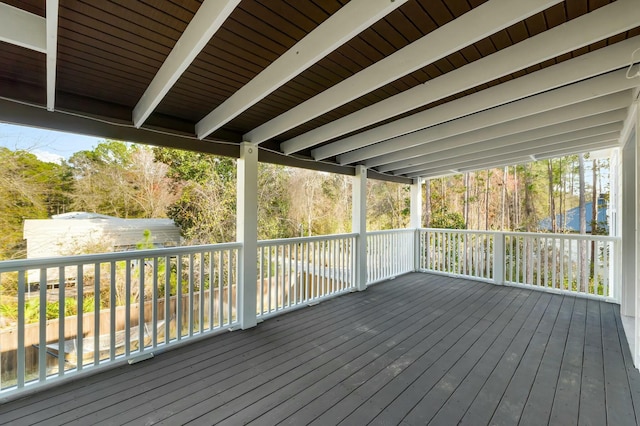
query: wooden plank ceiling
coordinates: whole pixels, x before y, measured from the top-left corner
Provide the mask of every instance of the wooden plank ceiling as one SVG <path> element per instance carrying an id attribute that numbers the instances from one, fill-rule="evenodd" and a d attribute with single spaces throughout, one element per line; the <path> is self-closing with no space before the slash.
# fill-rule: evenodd
<path id="1" fill-rule="evenodd" d="M 356 164 L 365 164 L 375 177 L 404 182 L 416 177 L 433 177 L 460 171 L 510 164 L 548 156 L 618 146 L 627 111 L 637 94 L 640 78 L 631 81 L 623 76 L 633 51 L 640 46 L 640 0 L 351 0 L 204 0 L 111 0 L 107 1 L 71 0 L 3 0 L 0 9 L 0 39 L 0 121 L 43 127 L 235 156 L 242 140 L 261 146 L 260 160 L 350 174 Z M 31 19 L 49 41 L 43 49 L 26 46 L 27 30 L 11 29 L 10 13 L 21 13 L 27 21 Z"/>

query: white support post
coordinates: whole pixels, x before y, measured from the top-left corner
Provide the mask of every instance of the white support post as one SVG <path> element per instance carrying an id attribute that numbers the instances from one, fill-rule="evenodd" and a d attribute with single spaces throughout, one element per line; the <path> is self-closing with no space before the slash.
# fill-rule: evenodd
<path id="1" fill-rule="evenodd" d="M 635 120 L 636 124 L 635 135 L 635 140 L 631 141 L 635 144 L 635 198 L 634 202 L 635 208 L 634 224 L 635 228 L 634 239 L 635 246 L 634 273 L 633 278 L 635 314 L 635 326 L 634 346 L 632 349 L 632 353 L 634 360 L 635 367 L 640 369 L 640 277 L 638 276 L 640 257 L 640 163 L 640 99 L 635 104 L 636 109 Z M 640 96 L 640 92 L 636 92 L 636 99 Z"/>
<path id="2" fill-rule="evenodd" d="M 422 193 L 423 179 L 419 177 L 413 180 L 411 187 L 411 191 L 410 210 L 411 214 L 410 221 L 410 227 L 415 230 L 414 235 L 414 266 L 413 270 L 417 272 L 420 268 L 420 233 L 419 229 L 422 228 L 422 208 L 423 202 Z"/>
<path id="3" fill-rule="evenodd" d="M 243 244 L 239 263 L 237 295 L 240 325 L 243 330 L 257 325 L 257 263 L 256 259 L 257 253 L 257 192 L 258 180 L 257 176 L 258 164 L 258 148 L 249 143 L 244 142 L 240 146 L 240 156 L 237 163 L 237 208 L 236 229 L 237 241 Z"/>
<path id="4" fill-rule="evenodd" d="M 494 283 L 500 285 L 504 284 L 505 270 L 506 263 L 505 248 L 505 234 L 502 232 L 497 232 L 493 234 L 494 241 L 494 245 L 493 249 L 494 251 L 493 266 L 493 277 Z"/>
<path id="5" fill-rule="evenodd" d="M 626 143 L 622 151 L 622 194 L 621 225 L 622 248 L 621 253 L 622 257 L 621 262 L 622 269 L 621 274 L 622 278 L 620 299 L 621 305 L 621 315 L 630 317 L 635 316 L 636 306 L 636 287 L 635 283 L 636 269 L 636 238 L 634 237 L 636 229 L 637 202 L 636 195 L 636 178 L 637 166 L 636 161 L 637 153 L 636 138 L 631 137 Z"/>
<path id="6" fill-rule="evenodd" d="M 358 240 L 356 252 L 356 278 L 355 289 L 359 291 L 367 290 L 367 241 L 366 218 L 366 200 L 367 178 L 367 170 L 363 165 L 358 165 L 353 179 L 352 192 L 352 232 L 358 234 Z"/>

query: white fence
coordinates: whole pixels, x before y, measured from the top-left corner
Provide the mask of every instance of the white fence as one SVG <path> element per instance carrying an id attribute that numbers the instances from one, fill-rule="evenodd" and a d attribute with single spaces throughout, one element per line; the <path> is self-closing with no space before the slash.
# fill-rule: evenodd
<path id="1" fill-rule="evenodd" d="M 560 234 L 504 233 L 504 274 L 503 279 L 505 283 L 531 286 L 539 288 L 600 297 L 615 300 L 619 298 L 618 289 L 612 284 L 616 282 L 614 275 L 614 260 L 619 258 L 619 238 L 603 236 Z"/>
<path id="2" fill-rule="evenodd" d="M 145 356 L 158 347 L 169 346 L 187 338 L 236 325 L 238 260 L 240 244 L 233 243 L 205 246 L 196 246 L 91 255 L 0 262 L 0 277 L 3 287 L 15 284 L 17 288 L 15 301 L 3 296 L 3 329 L 0 333 L 0 391 L 9 388 L 20 390 L 27 384 L 40 384 L 118 360 Z M 35 285 L 28 282 L 29 272 L 38 269 L 40 282 Z M 73 281 L 65 280 L 65 270 L 74 268 Z"/>
<path id="3" fill-rule="evenodd" d="M 616 237 L 567 234 L 490 232 L 480 231 L 438 229 L 421 229 L 419 261 L 420 270 L 493 282 L 498 284 L 519 285 L 548 291 L 583 295 L 615 301 L 619 299 L 619 292 L 614 283 L 619 282 L 615 278 L 615 260 L 619 259 L 620 239 Z"/>
<path id="4" fill-rule="evenodd" d="M 425 271 L 484 280 L 494 280 L 494 234 L 489 232 L 442 229 L 421 229 L 420 234 L 420 269 Z"/>
<path id="5" fill-rule="evenodd" d="M 415 252 L 414 246 L 416 231 L 413 229 L 401 229 L 399 230 L 379 231 L 367 233 L 367 284 L 371 284 L 415 270 L 414 260 Z"/>
<path id="6" fill-rule="evenodd" d="M 262 241 L 258 242 L 258 285 L 257 289 L 258 299 L 258 319 L 299 306 L 314 303 L 326 298 L 351 290 L 355 282 L 355 247 L 357 234 L 338 235 Z"/>

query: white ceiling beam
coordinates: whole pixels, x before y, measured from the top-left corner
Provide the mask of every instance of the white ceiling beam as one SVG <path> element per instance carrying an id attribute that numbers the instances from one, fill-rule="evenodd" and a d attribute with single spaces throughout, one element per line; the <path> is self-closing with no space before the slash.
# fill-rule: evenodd
<path id="1" fill-rule="evenodd" d="M 440 167 L 435 167 L 418 172 L 408 173 L 406 176 L 411 178 L 418 177 L 446 172 L 452 168 L 461 171 L 483 170 L 506 165 L 513 165 L 515 161 L 520 161 L 523 159 L 528 158 L 527 162 L 536 161 L 543 158 L 551 158 L 583 152 L 587 152 L 591 150 L 598 150 L 617 146 L 619 133 L 615 133 L 608 138 L 601 138 L 597 140 L 585 141 L 577 141 L 571 145 L 562 145 L 554 147 L 538 154 L 532 153 L 509 153 L 505 154 L 481 161 L 472 161 L 449 163 Z"/>
<path id="2" fill-rule="evenodd" d="M 462 118 L 450 121 L 350 152 L 338 156 L 338 162 L 342 164 L 355 163 L 373 157 L 379 156 L 453 136 L 473 131 L 486 127 L 529 116 L 569 105 L 575 104 L 631 88 L 638 83 L 626 78 L 624 70 L 620 70 L 580 82 L 487 110 Z"/>
<path id="3" fill-rule="evenodd" d="M 624 67 L 629 61 L 629 50 L 640 42 L 640 36 L 595 51 L 544 69 L 427 110 L 357 134 L 312 150 L 312 155 L 316 161 L 358 149 L 363 149 L 376 143 L 453 120 L 482 111 L 493 108 L 548 91 Z"/>
<path id="4" fill-rule="evenodd" d="M 631 91 L 625 91 L 577 104 L 563 107 L 557 109 L 495 125 L 425 144 L 399 150 L 395 152 L 366 160 L 365 165 L 369 168 L 433 152 L 440 147 L 444 149 L 450 149 L 523 132 L 562 123 L 580 118 L 593 116 L 602 113 L 628 107 L 631 103 Z"/>
<path id="5" fill-rule="evenodd" d="M 57 54 L 58 13 L 59 6 L 58 0 L 46 0 L 46 67 L 47 101 L 47 109 L 54 112 L 55 106 L 56 80 Z"/>
<path id="6" fill-rule="evenodd" d="M 47 38 L 46 20 L 42 17 L 4 3 L 0 3 L 0 41 L 16 45 L 43 53 L 47 52 Z"/>
<path id="7" fill-rule="evenodd" d="M 139 128 L 162 100 L 167 93 L 204 47 L 240 2 L 240 0 L 205 0 L 201 5 L 158 71 L 133 110 L 133 122 L 135 127 Z"/>
<path id="8" fill-rule="evenodd" d="M 593 137 L 599 137 L 603 135 L 615 132 L 619 133 L 622 129 L 622 122 L 616 122 L 575 131 L 564 133 L 543 138 L 532 139 L 511 144 L 503 138 L 500 138 L 471 146 L 466 152 L 460 153 L 458 149 L 449 150 L 414 158 L 405 162 L 396 163 L 396 165 L 391 167 L 385 167 L 386 171 L 396 174 L 402 174 L 409 173 L 421 170 L 433 164 L 440 163 L 447 161 L 453 158 L 457 160 L 476 159 L 486 158 L 503 153 L 507 150 L 515 150 L 519 147 L 525 146 L 530 147 L 541 147 Z"/>
<path id="9" fill-rule="evenodd" d="M 416 165 L 399 169 L 393 169 L 393 174 L 400 175 L 411 173 L 442 164 L 443 162 L 480 160 L 501 155 L 507 151 L 511 153 L 524 153 L 527 151 L 539 152 L 542 148 L 572 143 L 578 140 L 589 143 L 603 140 L 608 140 L 619 135 L 622 128 L 622 122 L 618 122 L 579 131 L 538 139 L 487 149 L 484 144 L 475 145 L 466 154 L 456 155 L 448 151 L 441 152 L 442 156 L 435 155 L 422 158 L 423 161 L 410 161 Z"/>
<path id="10" fill-rule="evenodd" d="M 640 20 L 640 11 L 636 0 L 619 0 L 615 2 L 523 41 L 410 89 L 291 139 L 281 144 L 282 150 L 288 153 L 303 149 L 357 130 L 491 81 L 561 55 L 635 27 Z M 619 67 L 604 67 L 606 72 Z M 420 124 L 415 130 L 428 127 Z M 629 55 L 627 51 L 627 65 Z"/>
<path id="11" fill-rule="evenodd" d="M 572 150 L 569 150 L 564 147 L 554 150 L 549 151 L 541 154 L 537 154 L 534 156 L 536 161 L 538 161 L 551 158 L 555 158 L 568 155 L 573 155 L 579 153 L 584 153 L 594 151 L 599 151 L 619 147 L 619 139 L 615 138 L 607 141 L 603 141 L 596 143 L 585 145 L 583 145 Z"/>
<path id="12" fill-rule="evenodd" d="M 440 59 L 517 22 L 522 20 L 559 2 L 558 0 L 490 0 L 405 47 L 293 108 L 245 134 L 243 139 L 256 144 L 263 142 L 370 92 Z M 285 146 L 284 153 L 291 153 L 304 148 L 291 149 Z"/>
<path id="13" fill-rule="evenodd" d="M 571 133 L 579 133 L 589 129 L 615 123 L 620 123 L 623 119 L 622 117 L 626 114 L 627 108 L 608 112 L 589 117 L 582 118 L 565 122 L 558 124 L 527 131 L 512 135 L 505 136 L 481 142 L 485 149 L 490 149 L 508 146 L 510 144 L 533 141 L 564 135 Z M 378 168 L 378 169 L 390 171 L 409 166 L 425 161 L 441 152 L 459 152 L 457 148 L 447 148 L 445 141 L 437 141 L 423 155 L 400 160 L 392 163 L 388 163 Z"/>
<path id="14" fill-rule="evenodd" d="M 457 174 L 474 171 L 491 169 L 497 167 L 504 166 L 508 166 L 526 163 L 530 163 L 532 160 L 527 154 L 526 156 L 514 157 L 500 160 L 498 159 L 494 159 L 489 161 L 481 162 L 471 165 L 462 164 L 459 168 L 452 168 L 446 169 L 440 168 L 426 169 L 420 172 L 410 174 L 428 179 L 449 175 L 451 171 L 455 171 Z"/>
<path id="15" fill-rule="evenodd" d="M 341 8 L 334 14 L 277 59 L 255 77 L 196 124 L 196 135 L 201 139 L 207 136 L 255 104 L 337 48 L 383 17 L 404 4 L 408 0 L 397 0 L 393 2 L 386 0 L 352 0 Z"/>

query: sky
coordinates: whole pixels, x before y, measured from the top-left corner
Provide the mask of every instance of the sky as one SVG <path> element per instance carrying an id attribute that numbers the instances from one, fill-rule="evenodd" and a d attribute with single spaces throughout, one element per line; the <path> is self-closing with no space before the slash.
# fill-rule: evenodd
<path id="1" fill-rule="evenodd" d="M 58 162 L 62 159 L 67 159 L 74 153 L 79 151 L 92 149 L 100 142 L 105 139 L 94 137 L 67 133 L 8 124 L 0 123 L 0 146 L 8 148 L 12 150 L 20 149 L 29 151 L 36 155 L 41 161 Z"/>

